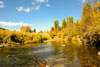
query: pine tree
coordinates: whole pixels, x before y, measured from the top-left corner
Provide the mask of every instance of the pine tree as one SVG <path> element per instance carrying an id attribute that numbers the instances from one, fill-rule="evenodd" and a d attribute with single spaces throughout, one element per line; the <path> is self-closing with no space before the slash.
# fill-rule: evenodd
<path id="1" fill-rule="evenodd" d="M 59 20 L 56 20 L 54 23 L 54 24 L 56 30 L 59 26 Z"/>
<path id="2" fill-rule="evenodd" d="M 66 28 L 66 22 L 65 17 L 62 23 L 62 28 Z"/>
<path id="3" fill-rule="evenodd" d="M 32 31 L 36 33 L 36 29 L 32 29 L 34 30 Z"/>

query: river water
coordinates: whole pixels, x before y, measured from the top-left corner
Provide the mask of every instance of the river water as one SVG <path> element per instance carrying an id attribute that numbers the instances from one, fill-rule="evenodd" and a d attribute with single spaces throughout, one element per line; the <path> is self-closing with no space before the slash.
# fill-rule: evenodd
<path id="1" fill-rule="evenodd" d="M 48 66 L 55 67 L 100 67 L 100 56 L 97 55 L 97 54 L 99 50 L 99 48 L 93 46 L 91 47 L 81 45 L 81 46 L 74 44 L 70 43 L 68 44 L 52 43 L 45 43 L 43 44 L 37 44 L 37 46 L 35 46 L 27 48 L 6 48 L 0 49 L 0 67 L 40 67 L 40 64 L 44 64 Z"/>

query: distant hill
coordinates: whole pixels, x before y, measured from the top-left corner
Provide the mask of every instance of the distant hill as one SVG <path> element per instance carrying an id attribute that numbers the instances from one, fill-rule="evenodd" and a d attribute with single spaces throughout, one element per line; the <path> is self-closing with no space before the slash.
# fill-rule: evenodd
<path id="1" fill-rule="evenodd" d="M 2 28 L 0 26 L 0 29 L 5 30 L 6 30 L 8 29 Z"/>

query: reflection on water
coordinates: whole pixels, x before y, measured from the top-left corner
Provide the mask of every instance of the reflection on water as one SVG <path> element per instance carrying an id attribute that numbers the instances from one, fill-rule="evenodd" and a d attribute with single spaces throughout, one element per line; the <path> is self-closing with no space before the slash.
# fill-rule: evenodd
<path id="1" fill-rule="evenodd" d="M 98 49 L 100 49 L 93 46 L 92 47 L 82 46 L 78 46 L 75 44 L 70 43 L 65 46 L 61 46 L 66 44 L 59 43 L 49 43 L 47 44 L 42 44 L 42 45 L 40 44 L 39 46 L 27 48 L 8 48 L 0 49 L 0 67 L 37 67 L 35 66 L 39 67 L 40 65 L 40 63 L 46 64 L 51 66 L 52 67 L 62 67 L 60 66 L 65 67 L 100 67 L 100 56 L 97 55 Z"/>

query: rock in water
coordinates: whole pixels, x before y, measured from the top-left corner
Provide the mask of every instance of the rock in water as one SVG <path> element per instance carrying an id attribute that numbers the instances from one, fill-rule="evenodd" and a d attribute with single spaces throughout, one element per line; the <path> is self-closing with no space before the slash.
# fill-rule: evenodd
<path id="1" fill-rule="evenodd" d="M 64 47 L 67 45 L 64 44 L 60 46 Z"/>
<path id="2" fill-rule="evenodd" d="M 0 48 L 4 48 L 4 46 L 2 45 L 0 45 Z"/>
<path id="3" fill-rule="evenodd" d="M 46 67 L 50 67 L 50 65 L 46 65 Z"/>
<path id="4" fill-rule="evenodd" d="M 67 67 L 63 64 L 56 64 L 51 67 Z"/>
<path id="5" fill-rule="evenodd" d="M 98 52 L 99 57 L 100 56 L 100 52 Z"/>

